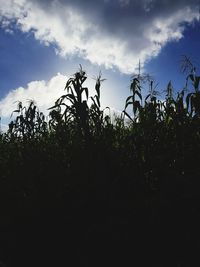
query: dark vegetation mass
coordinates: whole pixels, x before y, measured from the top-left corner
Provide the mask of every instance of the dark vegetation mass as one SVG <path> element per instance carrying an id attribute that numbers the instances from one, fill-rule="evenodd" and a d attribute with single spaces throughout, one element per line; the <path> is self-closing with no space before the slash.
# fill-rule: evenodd
<path id="1" fill-rule="evenodd" d="M 84 84 L 87 77 L 86 72 L 81 69 L 67 81 L 64 93 L 49 110 L 48 119 L 41 113 L 32 100 L 27 108 L 20 101 L 14 113 L 16 116 L 10 124 L 7 132 L 0 135 L 0 259 L 6 266 L 109 266 L 162 266 L 197 266 L 199 241 L 200 179 L 200 94 L 199 86 L 200 79 L 193 64 L 186 58 L 183 69 L 186 74 L 186 85 L 180 93 L 174 93 L 171 82 L 167 86 L 165 98 L 158 97 L 154 82 L 149 75 L 136 75 L 132 77 L 130 88 L 131 95 L 127 98 L 124 111 L 114 118 L 101 108 L 100 96 L 103 79 L 100 74 L 96 79 L 95 94 L 92 98 Z M 149 86 L 149 93 L 145 98 L 142 91 L 144 86 Z"/>

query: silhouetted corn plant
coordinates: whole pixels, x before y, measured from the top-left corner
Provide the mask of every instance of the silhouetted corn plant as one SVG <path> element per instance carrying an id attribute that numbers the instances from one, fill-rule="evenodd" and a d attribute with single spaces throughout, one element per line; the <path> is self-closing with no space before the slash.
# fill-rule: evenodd
<path id="1" fill-rule="evenodd" d="M 63 95 L 58 99 L 56 101 L 54 106 L 48 109 L 55 109 L 50 114 L 51 118 L 50 122 L 51 128 L 53 123 L 60 125 L 63 120 L 65 124 L 72 122 L 76 128 L 77 126 L 78 133 L 81 135 L 87 136 L 89 133 L 88 122 L 89 124 L 89 108 L 87 104 L 88 96 L 88 88 L 83 85 L 87 78 L 85 71 L 82 70 L 82 66 L 80 66 L 80 70 L 73 75 L 75 76 L 68 80 L 64 89 L 67 91 L 67 94 Z M 85 93 L 86 100 L 83 99 L 83 93 Z"/>
<path id="2" fill-rule="evenodd" d="M 133 79 L 130 86 L 130 91 L 132 94 L 126 100 L 126 102 L 124 112 L 127 117 L 132 120 L 132 119 L 128 113 L 127 113 L 126 109 L 131 105 L 134 116 L 135 122 L 138 118 L 138 114 L 140 114 L 142 106 L 141 107 L 142 97 L 141 90 L 140 77 L 133 77 Z"/>
<path id="3" fill-rule="evenodd" d="M 200 122 L 199 77 L 196 73 L 196 69 L 191 65 L 186 78 L 189 93 L 184 89 L 175 96 L 171 81 L 167 86 L 164 99 L 160 100 L 154 81 L 150 76 L 140 74 L 132 76 L 130 88 L 131 95 L 127 98 L 123 115 L 112 120 L 110 115 L 106 116 L 101 107 L 101 86 L 103 81 L 101 72 L 96 80 L 95 95 L 90 98 L 88 88 L 84 85 L 87 78 L 86 72 L 81 69 L 67 81 L 64 94 L 56 101 L 54 106 L 50 108 L 48 125 L 44 115 L 40 112 L 32 100 L 28 107 L 24 107 L 20 101 L 14 113 L 16 117 L 9 125 L 8 133 L 0 138 L 1 156 L 0 164 L 5 177 L 9 177 L 12 185 L 12 190 L 21 188 L 16 192 L 23 192 L 27 195 L 30 191 L 44 201 L 42 192 L 49 196 L 48 190 L 57 197 L 70 188 L 78 190 L 84 187 L 85 192 L 95 189 L 101 194 L 104 188 L 115 190 L 111 181 L 115 180 L 116 194 L 126 182 L 136 188 L 134 192 L 138 190 L 152 192 L 159 192 L 159 186 L 163 186 L 165 192 L 175 191 L 174 183 L 182 183 L 184 174 L 190 171 L 193 165 L 197 169 L 194 173 L 198 173 L 198 152 L 200 141 Z M 23 168 L 31 171 L 29 175 L 31 178 L 26 181 L 27 176 L 25 171 L 18 185 L 12 178 L 13 173 L 23 172 Z M 144 97 L 143 89 L 146 84 L 150 91 Z M 101 190 L 97 186 L 97 181 L 102 183 Z M 45 180 L 45 171 L 50 178 Z M 129 123 L 125 120 L 124 116 L 129 118 Z M 37 168 L 32 167 L 33 161 Z M 131 107 L 132 114 L 128 112 Z M 197 159 L 193 156 L 195 151 Z M 183 164 L 187 160 L 189 164 Z M 92 104 L 88 105 L 90 99 Z M 7 168 L 10 163 L 11 167 Z"/>
<path id="4" fill-rule="evenodd" d="M 100 96 L 100 91 L 102 82 L 106 80 L 102 78 L 101 72 L 97 78 L 96 77 L 96 82 L 95 87 L 96 95 L 91 97 L 92 103 L 92 104 L 90 107 L 90 114 L 89 112 L 90 120 L 90 126 L 93 130 L 93 134 L 100 135 L 102 132 L 103 127 L 103 123 L 104 119 L 107 120 L 104 117 L 104 113 L 102 109 L 101 111 Z"/>
<path id="5" fill-rule="evenodd" d="M 194 91 L 189 93 L 188 94 L 186 98 L 186 103 L 189 114 L 190 112 L 190 116 L 200 117 L 200 93 L 199 88 L 200 80 L 200 76 L 197 76 L 196 73 L 196 69 L 194 66 L 191 70 L 191 72 L 187 77 L 186 88 L 188 88 L 189 84 L 188 86 L 189 82 L 190 82 Z"/>
<path id="6" fill-rule="evenodd" d="M 12 136 L 20 137 L 24 139 L 28 139 L 38 137 L 48 132 L 47 123 L 45 120 L 45 117 L 43 113 L 39 111 L 37 107 L 34 102 L 34 101 L 31 100 L 28 107 L 24 106 L 20 100 L 18 103 L 17 109 L 12 112 L 11 117 L 13 113 L 17 113 L 18 114 L 14 120 L 10 122 L 9 127 L 8 133 Z"/>
<path id="7" fill-rule="evenodd" d="M 126 100 L 125 107 L 123 113 L 133 122 L 140 122 L 144 119 L 144 115 L 145 111 L 144 112 L 143 101 L 142 88 L 147 82 L 149 85 L 149 93 L 145 100 L 146 104 L 149 97 L 152 101 L 153 99 L 152 97 L 156 95 L 155 86 L 153 89 L 153 81 L 152 77 L 148 74 L 141 74 L 140 65 L 140 61 L 139 63 L 139 70 L 138 74 L 133 75 L 130 86 L 130 92 L 132 93 Z M 128 114 L 127 109 L 130 105 L 131 106 L 134 117 L 133 118 Z"/>

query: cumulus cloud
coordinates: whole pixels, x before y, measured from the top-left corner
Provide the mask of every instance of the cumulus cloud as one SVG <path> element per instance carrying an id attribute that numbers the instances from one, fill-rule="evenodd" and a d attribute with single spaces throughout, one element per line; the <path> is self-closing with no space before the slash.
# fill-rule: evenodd
<path id="1" fill-rule="evenodd" d="M 66 84 L 67 78 L 65 75 L 59 73 L 47 81 L 42 80 L 38 81 L 33 81 L 29 83 L 24 87 L 19 87 L 10 91 L 0 102 L 0 131 L 6 132 L 10 120 L 14 118 L 13 112 L 17 107 L 18 101 L 22 102 L 24 106 L 28 106 L 32 99 L 42 113 L 47 116 L 49 112 L 48 108 L 54 106 L 56 100 L 61 96 L 65 94 L 64 88 Z M 101 89 L 101 108 L 103 109 L 111 104 L 116 104 L 116 95 L 114 95 L 110 87 L 109 80 L 108 83 L 102 84 Z M 91 80 L 91 78 L 86 80 L 84 84 L 85 87 L 88 87 L 89 91 L 89 96 L 88 104 L 90 105 L 92 102 L 90 96 L 94 96 L 96 94 L 95 87 L 95 78 Z M 114 107 L 110 107 L 110 109 L 105 109 L 105 115 L 110 115 L 113 121 L 116 116 L 120 116 L 122 112 Z M 13 117 L 10 115 L 13 114 Z"/>
<path id="2" fill-rule="evenodd" d="M 16 101 L 22 101 L 23 105 L 27 105 L 29 100 L 34 100 L 40 111 L 44 112 L 45 114 L 49 114 L 48 113 L 47 109 L 52 106 L 53 106 L 56 100 L 63 94 L 63 90 L 66 83 L 66 77 L 59 73 L 57 75 L 53 77 L 48 81 L 33 81 L 29 83 L 28 84 L 24 89 L 24 87 L 20 87 L 10 91 L 5 98 L 0 101 L 0 112 L 2 117 L 5 118 L 9 118 L 14 110 L 15 110 L 17 105 Z"/>
<path id="3" fill-rule="evenodd" d="M 190 1 L 182 0 L 96 0 L 37 0 L 0 0 L 0 15 L 1 25 L 8 30 L 14 22 L 24 32 L 28 32 L 32 31 L 36 39 L 44 43 L 45 45 L 54 44 L 56 53 L 64 57 L 73 55 L 77 55 L 88 60 L 94 64 L 103 65 L 108 68 L 117 68 L 124 73 L 132 73 L 137 67 L 139 59 L 143 65 L 147 60 L 158 55 L 162 48 L 167 42 L 180 40 L 183 36 L 185 25 L 192 23 L 195 19 L 199 19 L 199 15 L 198 0 L 192 0 Z"/>
<path id="4" fill-rule="evenodd" d="M 45 80 L 33 81 L 29 82 L 25 87 L 19 87 L 12 90 L 0 101 L 0 130 L 6 131 L 8 128 L 8 124 L 13 117 L 10 116 L 17 107 L 18 101 L 22 102 L 24 106 L 28 106 L 32 99 L 42 113 L 43 112 L 46 116 L 50 113 L 49 112 L 48 108 L 54 106 L 56 100 L 60 97 L 65 94 L 64 88 L 68 79 L 64 74 L 59 73 L 50 79 L 46 81 Z M 109 111 L 107 108 L 105 114 L 110 114 L 113 119 L 116 115 L 120 115 L 121 113 L 117 104 L 119 101 L 121 105 L 121 100 L 112 89 L 113 83 L 116 90 L 118 85 L 120 84 L 116 84 L 114 80 L 109 80 L 101 83 L 101 108 L 104 109 L 109 106 L 110 107 Z M 84 83 L 84 87 L 88 87 L 89 91 L 89 95 L 88 104 L 90 105 L 92 102 L 90 97 L 95 95 L 96 93 L 95 89 L 96 77 L 90 75 L 92 74 L 87 74 L 88 79 Z"/>

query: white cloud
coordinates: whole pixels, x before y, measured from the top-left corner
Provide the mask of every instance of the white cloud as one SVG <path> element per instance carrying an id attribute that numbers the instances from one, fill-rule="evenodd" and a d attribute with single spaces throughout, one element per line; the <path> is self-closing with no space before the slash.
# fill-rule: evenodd
<path id="1" fill-rule="evenodd" d="M 30 100 L 33 100 L 41 112 L 42 112 L 47 116 L 49 112 L 48 108 L 54 106 L 56 100 L 67 92 L 63 90 L 65 86 L 68 78 L 64 75 L 59 73 L 47 81 L 42 80 L 40 81 L 32 81 L 28 83 L 26 87 L 19 87 L 10 91 L 0 102 L 0 108 L 1 128 L 4 132 L 7 128 L 7 126 L 11 119 L 10 117 L 12 113 L 17 107 L 18 101 L 22 102 L 24 106 L 28 106 Z M 121 112 L 119 111 L 121 103 L 123 108 L 123 100 L 125 103 L 125 97 L 124 100 L 122 95 L 120 99 L 116 91 L 120 85 L 113 79 L 106 81 L 104 81 L 101 86 L 101 108 L 104 109 L 109 106 L 111 111 L 106 110 L 108 115 L 110 112 L 113 118 L 114 113 L 120 116 Z M 91 74 L 87 74 L 88 79 L 84 82 L 84 87 L 88 87 L 89 91 L 89 106 L 92 102 L 90 97 L 96 95 L 95 87 L 96 79 L 92 78 Z"/>
<path id="2" fill-rule="evenodd" d="M 77 54 L 94 64 L 103 65 L 109 68 L 117 67 L 122 73 L 132 73 L 137 67 L 139 60 L 144 64 L 149 59 L 158 55 L 164 45 L 168 42 L 173 40 L 178 41 L 183 37 L 184 28 L 183 23 L 190 23 L 199 17 L 199 13 L 195 5 L 196 1 L 191 1 L 191 5 L 187 4 L 187 1 L 176 1 L 176 3 L 171 1 L 145 0 L 141 1 L 119 0 L 119 7 L 114 5 L 114 0 L 107 0 L 101 3 L 97 1 L 96 6 L 89 0 L 84 2 L 87 8 L 84 7 L 83 2 L 77 1 L 77 6 L 74 1 L 66 0 L 33 1 L 29 0 L 0 0 L 0 15 L 3 27 L 9 31 L 11 26 L 10 22 L 16 21 L 19 28 L 24 32 L 34 31 L 35 38 L 47 45 L 52 43 L 56 45 L 56 52 L 63 57 Z M 156 10 L 156 6 L 159 6 L 159 10 Z M 91 10 L 88 9 L 90 3 Z"/>
<path id="3" fill-rule="evenodd" d="M 184 21 L 190 23 L 192 22 L 194 18 L 194 14 L 192 10 L 188 7 L 187 7 L 183 10 L 179 10 L 176 14 L 172 16 L 167 18 L 164 20 L 160 18 L 156 18 L 153 22 L 153 27 L 149 29 L 147 29 L 146 33 L 148 37 L 148 39 L 152 42 L 159 43 L 161 46 L 171 40 L 173 40 L 177 41 L 183 37 L 184 26 L 180 24 L 183 20 L 183 16 L 184 17 Z"/>
<path id="4" fill-rule="evenodd" d="M 63 94 L 63 90 L 66 83 L 66 77 L 59 73 L 57 75 L 52 78 L 48 81 L 33 81 L 29 83 L 28 83 L 27 87 L 20 87 L 10 91 L 5 98 L 0 101 L 0 111 L 1 117 L 5 119 L 10 117 L 12 112 L 16 109 L 17 105 L 16 101 L 22 101 L 23 105 L 27 105 L 29 100 L 34 100 L 40 111 L 44 112 L 47 116 L 48 112 L 47 109 L 52 106 L 53 106 L 56 100 Z"/>

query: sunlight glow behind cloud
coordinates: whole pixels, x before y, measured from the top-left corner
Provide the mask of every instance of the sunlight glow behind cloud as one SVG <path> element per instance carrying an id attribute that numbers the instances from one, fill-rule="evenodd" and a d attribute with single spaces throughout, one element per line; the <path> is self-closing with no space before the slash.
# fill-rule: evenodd
<path id="1" fill-rule="evenodd" d="M 103 65 L 107 68 L 117 68 L 123 73 L 131 73 L 135 71 L 140 59 L 142 65 L 148 60 L 158 55 L 164 45 L 170 41 L 178 41 L 183 35 L 185 23 L 190 23 L 199 18 L 199 11 L 196 7 L 197 1 L 190 1 L 190 5 L 185 1 L 176 1 L 176 5 L 171 1 L 158 1 L 154 0 L 132 1 L 118 0 L 118 6 L 116 1 L 110 0 L 96 2 L 96 6 L 89 0 L 83 3 L 90 5 L 90 10 L 86 9 L 81 1 L 59 0 L 40 1 L 22 0 L 0 0 L 0 15 L 1 25 L 8 31 L 12 31 L 13 20 L 19 29 L 24 32 L 32 32 L 37 40 L 47 45 L 54 44 L 56 52 L 63 57 L 77 55 L 85 59 L 89 60 L 92 64 Z M 159 10 L 155 9 L 159 5 Z"/>
<path id="2" fill-rule="evenodd" d="M 109 69 L 117 69 L 124 74 L 129 74 L 135 72 L 140 60 L 142 66 L 149 60 L 157 56 L 162 49 L 168 42 L 175 41 L 179 41 L 184 35 L 184 31 L 187 24 L 192 24 L 195 20 L 199 20 L 199 10 L 197 7 L 197 1 L 191 0 L 189 4 L 187 0 L 179 0 L 175 1 L 171 0 L 116 0 L 86 0 L 84 1 L 78 0 L 8 0 L 0 0 L 0 27 L 10 34 L 15 34 L 17 29 L 25 33 L 32 33 L 36 40 L 45 45 L 53 45 L 56 53 L 63 58 L 75 55 L 87 60 L 91 63 L 98 66 L 104 66 Z M 48 113 L 47 109 L 54 104 L 55 100 L 61 96 L 67 79 L 64 75 L 59 73 L 47 81 L 35 81 L 29 82 L 27 86 L 17 88 L 9 92 L 5 98 L 0 101 L 0 110 L 2 118 L 9 118 L 12 112 L 16 107 L 16 101 L 21 101 L 26 105 L 28 99 L 33 99 L 42 112 Z M 117 85 L 106 85 L 107 89 L 102 95 L 102 100 L 104 107 L 110 104 L 116 109 L 119 96 L 116 92 Z M 94 84 L 89 82 L 88 88 L 94 88 Z"/>
<path id="3" fill-rule="evenodd" d="M 4 120 L 8 121 L 13 111 L 16 110 L 17 105 L 17 101 L 21 101 L 23 104 L 23 106 L 27 106 L 29 101 L 33 100 L 41 112 L 42 112 L 46 115 L 50 114 L 48 108 L 54 106 L 56 100 L 63 95 L 67 93 L 64 88 L 68 79 L 65 75 L 59 73 L 53 77 L 48 81 L 40 80 L 42 81 L 33 81 L 29 83 L 24 87 L 19 87 L 10 91 L 0 102 L 0 115 Z M 113 99 L 116 105 L 118 103 L 116 95 L 114 95 L 110 85 L 111 81 L 104 81 L 106 82 L 101 84 L 101 101 L 102 109 L 109 105 Z M 90 106 L 91 102 L 90 97 L 96 95 L 95 86 L 96 81 L 94 77 L 92 80 L 88 74 L 88 79 L 84 82 L 84 87 L 88 87 L 89 91 L 89 100 L 88 102 Z M 110 108 L 112 110 L 119 113 L 116 108 Z"/>

